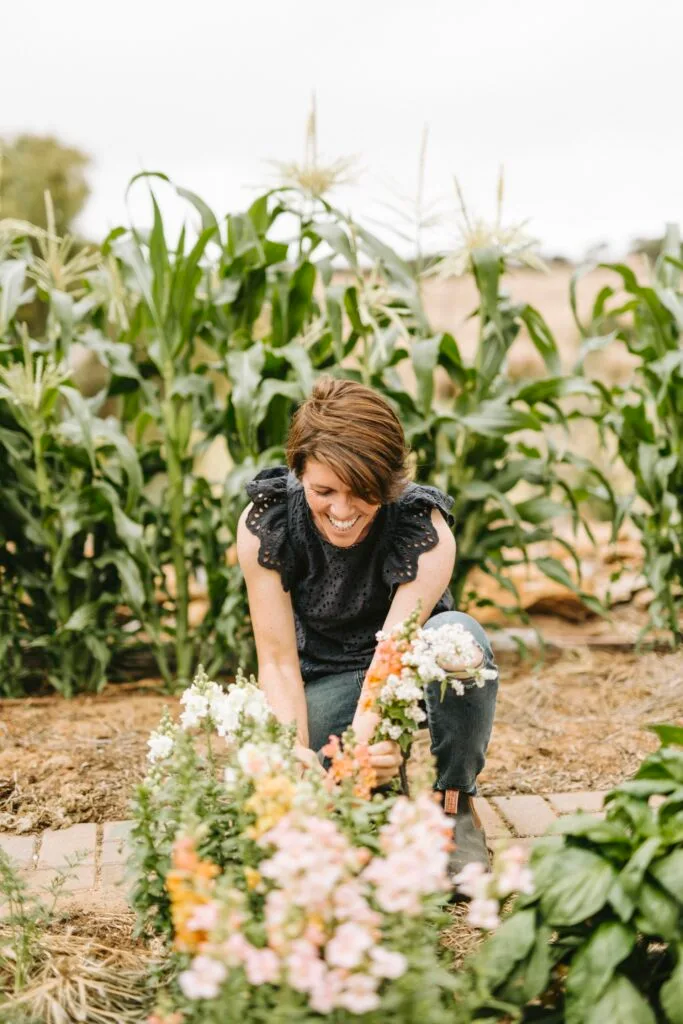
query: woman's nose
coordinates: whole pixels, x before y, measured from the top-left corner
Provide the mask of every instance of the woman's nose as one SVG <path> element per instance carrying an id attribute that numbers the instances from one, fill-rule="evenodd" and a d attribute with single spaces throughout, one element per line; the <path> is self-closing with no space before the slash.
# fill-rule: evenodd
<path id="1" fill-rule="evenodd" d="M 333 504 L 331 510 L 333 516 L 340 520 L 351 518 L 354 513 L 351 503 L 347 500 L 343 500 L 337 499 Z"/>

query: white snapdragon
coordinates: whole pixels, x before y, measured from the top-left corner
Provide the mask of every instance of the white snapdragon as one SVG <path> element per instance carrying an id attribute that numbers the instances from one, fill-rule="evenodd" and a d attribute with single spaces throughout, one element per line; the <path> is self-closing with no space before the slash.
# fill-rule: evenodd
<path id="1" fill-rule="evenodd" d="M 224 692 L 220 685 L 210 679 L 201 665 L 198 670 L 192 685 L 185 690 L 180 699 L 181 704 L 186 708 L 181 715 L 180 721 L 183 729 L 193 728 L 210 715 L 212 705 L 219 701 Z"/>
<path id="2" fill-rule="evenodd" d="M 171 718 L 167 707 L 165 705 L 158 728 L 150 734 L 148 741 L 148 749 L 147 760 L 152 766 L 168 759 L 172 753 L 175 745 L 175 739 L 178 732 L 178 727 Z"/>
<path id="3" fill-rule="evenodd" d="M 211 701 L 211 715 L 219 735 L 226 738 L 233 738 L 245 724 L 262 724 L 266 722 L 271 713 L 264 694 L 256 685 L 249 683 L 242 684 L 236 683 L 227 692 L 223 691 Z"/>
<path id="4" fill-rule="evenodd" d="M 237 754 L 237 761 L 243 772 L 251 779 L 256 779 L 275 771 L 281 771 L 285 766 L 284 752 L 279 745 L 271 743 L 259 743 L 247 742 L 240 747 Z"/>
<path id="5" fill-rule="evenodd" d="M 147 759 L 152 764 L 168 758 L 173 750 L 174 744 L 174 740 L 172 736 L 159 732 L 152 732 L 148 740 L 148 750 Z"/>

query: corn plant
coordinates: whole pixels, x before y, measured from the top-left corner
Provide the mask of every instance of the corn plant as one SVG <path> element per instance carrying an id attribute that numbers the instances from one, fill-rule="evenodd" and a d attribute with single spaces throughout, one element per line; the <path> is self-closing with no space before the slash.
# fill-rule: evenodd
<path id="1" fill-rule="evenodd" d="M 640 530 L 645 554 L 645 574 L 655 595 L 650 607 L 650 626 L 669 630 L 674 640 L 680 641 L 682 633 L 680 614 L 683 607 L 683 307 L 681 244 L 677 227 L 669 226 L 661 255 L 654 265 L 651 284 L 641 284 L 633 270 L 625 264 L 602 264 L 615 274 L 616 286 L 606 285 L 596 297 L 588 325 L 581 322 L 576 309 L 576 280 L 572 297 L 575 318 L 583 339 L 579 360 L 612 344 L 622 344 L 638 360 L 633 378 L 626 386 L 614 386 L 607 396 L 602 426 L 616 437 L 618 454 L 633 475 L 635 493 L 628 502 L 631 516 Z"/>
<path id="2" fill-rule="evenodd" d="M 117 605 L 139 589 L 139 565 L 144 559 L 141 524 L 132 517 L 142 480 L 135 450 L 112 421 L 96 419 L 93 406 L 69 383 L 68 368 L 37 352 L 24 327 L 22 334 L 22 359 L 0 369 L 0 433 L 3 473 L 0 561 L 3 617 L 13 631 L 3 636 L 0 655 L 6 661 L 2 689 L 11 693 L 20 681 L 10 673 L 27 671 L 31 659 L 43 668 L 52 687 L 64 694 L 101 687 L 119 629 Z"/>

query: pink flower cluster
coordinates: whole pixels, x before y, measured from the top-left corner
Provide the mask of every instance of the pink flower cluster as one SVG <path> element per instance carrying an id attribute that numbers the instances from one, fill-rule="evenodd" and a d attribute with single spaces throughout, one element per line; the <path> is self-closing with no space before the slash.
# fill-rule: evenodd
<path id="1" fill-rule="evenodd" d="M 492 872 L 487 870 L 483 864 L 475 862 L 466 865 L 453 880 L 463 895 L 469 897 L 468 921 L 474 927 L 484 930 L 494 930 L 500 923 L 500 902 L 515 892 L 529 894 L 533 892 L 533 878 L 531 870 L 526 866 L 527 852 L 519 845 L 502 850 L 497 854 Z"/>
<path id="2" fill-rule="evenodd" d="M 452 845 L 452 823 L 431 793 L 422 793 L 414 800 L 399 797 L 390 812 L 387 824 L 380 831 L 380 840 L 383 857 L 375 857 L 363 872 L 363 877 L 374 884 L 376 900 L 381 909 L 389 913 L 419 914 L 422 909 L 422 899 L 427 895 L 448 890 L 449 884 L 447 869 L 449 851 Z"/>
<path id="3" fill-rule="evenodd" d="M 409 965 L 404 954 L 383 944 L 388 914 L 418 915 L 423 909 L 424 897 L 448 888 L 447 864 L 451 825 L 431 795 L 424 794 L 413 802 L 400 796 L 380 832 L 381 854 L 374 857 L 365 847 L 355 847 L 333 820 L 293 812 L 285 816 L 257 842 L 269 855 L 259 864 L 258 873 L 266 890 L 263 914 L 267 945 L 258 949 L 244 935 L 245 914 L 232 909 L 229 921 L 224 916 L 189 968 L 180 975 L 181 990 L 190 998 L 215 998 L 230 969 L 241 966 L 250 985 L 282 984 L 307 995 L 310 1009 L 325 1015 L 342 1008 L 355 1015 L 370 1012 L 381 1006 L 380 989 L 384 980 L 402 977 Z M 190 924 L 204 927 L 215 920 L 213 908 L 203 907 Z"/>

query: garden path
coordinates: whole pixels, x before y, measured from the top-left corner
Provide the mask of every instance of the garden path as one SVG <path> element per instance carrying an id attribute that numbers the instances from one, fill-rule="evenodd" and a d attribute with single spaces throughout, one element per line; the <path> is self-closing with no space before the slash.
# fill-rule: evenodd
<path id="1" fill-rule="evenodd" d="M 47 829 L 36 835 L 24 836 L 0 832 L 0 846 L 18 866 L 32 891 L 43 891 L 60 873 L 70 872 L 61 892 L 64 896 L 93 894 L 103 900 L 122 901 L 125 897 L 126 880 L 125 867 L 129 852 L 131 821 L 115 821 L 102 824 L 85 823 L 58 830 Z M 489 798 L 477 797 L 476 803 L 492 849 L 513 839 L 528 846 L 557 819 L 580 811 L 601 812 L 605 791 L 573 792 L 555 794 L 494 796 Z"/>

